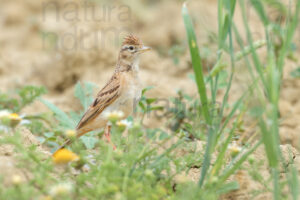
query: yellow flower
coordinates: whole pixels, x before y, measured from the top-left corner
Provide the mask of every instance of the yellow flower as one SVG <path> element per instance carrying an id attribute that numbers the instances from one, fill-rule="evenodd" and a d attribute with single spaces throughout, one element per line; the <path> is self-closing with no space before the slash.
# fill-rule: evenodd
<path id="1" fill-rule="evenodd" d="M 16 113 L 12 113 L 8 115 L 8 118 L 14 120 L 21 120 L 21 117 Z"/>
<path id="2" fill-rule="evenodd" d="M 22 118 L 16 113 L 12 113 L 8 115 L 8 119 L 10 120 L 10 126 L 13 127 L 14 127 L 19 124 L 22 120 Z"/>
<path id="3" fill-rule="evenodd" d="M 111 112 L 105 112 L 104 114 L 105 118 L 109 120 L 111 122 L 115 122 L 123 118 L 124 117 L 124 113 L 121 111 L 113 111 Z"/>
<path id="4" fill-rule="evenodd" d="M 54 163 L 57 164 L 66 164 L 72 161 L 77 161 L 79 160 L 79 156 L 72 152 L 66 149 L 61 149 L 59 150 L 53 154 L 52 158 Z"/>
<path id="5" fill-rule="evenodd" d="M 22 116 L 21 118 L 18 114 L 14 113 L 10 113 L 10 112 L 6 110 L 2 110 L 1 112 L 0 110 L 0 119 L 2 124 L 10 127 L 14 127 L 18 125 L 22 120 Z"/>

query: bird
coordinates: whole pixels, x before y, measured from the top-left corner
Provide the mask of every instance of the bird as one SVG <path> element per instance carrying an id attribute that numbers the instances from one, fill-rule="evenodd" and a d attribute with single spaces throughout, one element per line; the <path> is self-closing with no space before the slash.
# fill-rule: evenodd
<path id="1" fill-rule="evenodd" d="M 141 96 L 141 83 L 139 77 L 139 63 L 140 55 L 145 52 L 150 50 L 151 48 L 143 45 L 142 41 L 137 37 L 131 34 L 124 38 L 118 57 L 113 75 L 105 85 L 98 93 L 94 100 L 83 115 L 76 128 L 76 138 L 77 138 L 91 131 L 104 128 L 104 135 L 109 143 L 111 143 L 114 149 L 116 148 L 111 141 L 110 135 L 111 125 L 106 116 L 107 113 L 116 112 L 122 112 L 123 114 L 121 119 L 126 119 L 134 111 L 134 106 Z M 72 139 L 67 139 L 55 152 L 64 148 L 71 143 Z"/>

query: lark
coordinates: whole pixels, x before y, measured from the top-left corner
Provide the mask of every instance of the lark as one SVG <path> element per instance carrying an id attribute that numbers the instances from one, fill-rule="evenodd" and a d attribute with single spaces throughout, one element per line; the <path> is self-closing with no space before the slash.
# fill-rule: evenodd
<path id="1" fill-rule="evenodd" d="M 98 93 L 95 99 L 84 114 L 76 128 L 76 136 L 77 138 L 91 131 L 104 128 L 104 134 L 108 142 L 112 144 L 114 149 L 116 148 L 111 141 L 110 135 L 111 125 L 107 118 L 107 113 L 118 112 L 122 112 L 122 119 L 124 119 L 131 115 L 135 104 L 141 95 L 141 87 L 139 77 L 139 59 L 141 54 L 151 49 L 150 47 L 144 46 L 140 39 L 130 34 L 129 36 L 125 37 L 121 48 L 119 54 L 114 73 L 110 79 Z M 69 138 L 59 149 L 63 148 L 72 142 Z"/>

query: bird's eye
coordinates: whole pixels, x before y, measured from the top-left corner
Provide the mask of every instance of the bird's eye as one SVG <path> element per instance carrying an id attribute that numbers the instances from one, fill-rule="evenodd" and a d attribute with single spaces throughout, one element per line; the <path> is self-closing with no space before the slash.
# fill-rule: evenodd
<path id="1" fill-rule="evenodd" d="M 134 47 L 133 46 L 129 46 L 129 50 L 132 50 L 130 51 L 134 50 Z"/>

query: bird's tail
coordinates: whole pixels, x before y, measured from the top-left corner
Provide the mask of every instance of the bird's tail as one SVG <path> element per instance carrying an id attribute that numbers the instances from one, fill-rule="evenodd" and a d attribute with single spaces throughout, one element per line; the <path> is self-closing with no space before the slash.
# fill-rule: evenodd
<path id="1" fill-rule="evenodd" d="M 60 150 L 64 148 L 68 145 L 69 145 L 74 141 L 70 139 L 67 139 L 53 154 L 53 155 Z M 76 131 L 76 138 L 77 138 L 88 132 L 88 131 L 81 129 L 77 130 Z"/>
<path id="2" fill-rule="evenodd" d="M 66 148 L 64 147 L 68 145 L 71 144 L 72 140 L 71 142 L 71 139 L 67 139 L 58 149 L 58 150 L 64 148 Z"/>
<path id="3" fill-rule="evenodd" d="M 60 150 L 64 148 L 66 148 L 64 147 L 72 143 L 71 139 L 67 139 L 57 150 L 53 153 L 53 155 Z"/>

